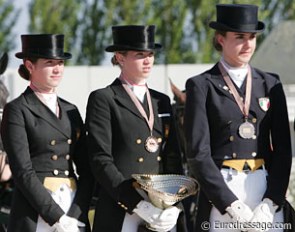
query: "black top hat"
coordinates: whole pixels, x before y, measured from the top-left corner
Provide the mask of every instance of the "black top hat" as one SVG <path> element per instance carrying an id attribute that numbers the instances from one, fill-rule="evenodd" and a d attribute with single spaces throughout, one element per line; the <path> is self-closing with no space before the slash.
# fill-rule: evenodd
<path id="1" fill-rule="evenodd" d="M 210 22 L 209 25 L 211 28 L 222 31 L 243 32 L 262 32 L 265 28 L 264 22 L 258 21 L 258 7 L 254 5 L 242 4 L 216 4 L 217 14 L 217 22 Z"/>
<path id="2" fill-rule="evenodd" d="M 154 38 L 155 26 L 153 25 L 149 26 L 133 25 L 130 25 L 126 26 L 112 26 L 113 42 L 114 44 L 109 46 L 105 49 L 107 52 L 122 51 L 132 50 L 139 51 L 151 51 L 159 49 L 162 47 L 160 44 L 154 42 Z"/>
<path id="3" fill-rule="evenodd" d="M 15 54 L 16 57 L 21 59 L 29 57 L 43 58 L 48 59 L 60 59 L 62 60 L 69 59 L 73 56 L 72 55 L 63 51 L 64 45 L 64 35 L 60 34 L 30 34 L 26 35 L 21 35 L 22 48 L 22 52 L 19 52 Z"/>

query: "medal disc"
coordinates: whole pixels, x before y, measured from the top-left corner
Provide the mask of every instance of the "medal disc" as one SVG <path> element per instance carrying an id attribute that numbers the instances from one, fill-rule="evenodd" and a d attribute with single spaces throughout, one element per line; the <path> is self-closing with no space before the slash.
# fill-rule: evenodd
<path id="1" fill-rule="evenodd" d="M 159 145 L 157 140 L 154 136 L 150 136 L 146 139 L 145 144 L 145 148 L 147 151 L 152 153 L 157 151 L 159 147 Z"/>
<path id="2" fill-rule="evenodd" d="M 239 133 L 242 138 L 246 139 L 250 139 L 254 137 L 255 135 L 255 128 L 253 124 L 248 122 L 247 120 L 246 122 L 242 123 L 239 128 Z"/>

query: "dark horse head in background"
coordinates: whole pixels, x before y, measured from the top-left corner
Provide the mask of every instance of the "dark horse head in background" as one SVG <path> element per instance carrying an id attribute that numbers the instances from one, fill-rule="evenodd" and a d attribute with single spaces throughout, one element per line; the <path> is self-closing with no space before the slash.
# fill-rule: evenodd
<path id="1" fill-rule="evenodd" d="M 1 79 L 1 75 L 5 72 L 8 64 L 8 54 L 6 53 L 4 53 L 0 59 L 0 124 L 2 120 L 2 117 L 3 109 L 7 101 L 9 94 L 8 90 Z M 0 150 L 3 150 L 3 146 L 1 136 L 0 139 Z"/>
<path id="2" fill-rule="evenodd" d="M 170 81 L 170 85 L 172 92 L 174 95 L 174 101 L 175 101 L 172 105 L 173 115 L 174 117 L 176 130 L 179 144 L 179 147 L 182 154 L 184 167 L 185 170 L 188 169 L 184 166 L 186 166 L 186 142 L 185 140 L 183 124 L 184 124 L 184 110 L 186 98 L 186 92 L 182 91 L 172 83 L 171 79 Z"/>
<path id="3" fill-rule="evenodd" d="M 1 115 L 2 117 L 2 112 L 3 108 L 7 101 L 7 99 L 9 95 L 9 93 L 6 87 L 0 77 L 0 103 Z M 8 54 L 5 52 L 0 59 L 0 76 L 5 72 L 8 64 Z"/>
<path id="4" fill-rule="evenodd" d="M 178 88 L 173 84 L 171 80 L 170 79 L 170 83 L 171 89 L 174 95 L 174 101 L 175 101 L 172 105 L 173 115 L 175 120 L 175 124 L 178 140 L 179 147 L 183 158 L 183 166 L 185 174 L 186 175 L 190 176 L 190 175 L 186 159 L 186 141 L 184 131 L 184 113 L 186 98 L 186 93 Z M 188 198 L 182 201 L 186 212 L 185 214 L 187 223 L 188 231 L 193 231 L 194 226 L 196 217 L 197 207 L 197 195 Z"/>

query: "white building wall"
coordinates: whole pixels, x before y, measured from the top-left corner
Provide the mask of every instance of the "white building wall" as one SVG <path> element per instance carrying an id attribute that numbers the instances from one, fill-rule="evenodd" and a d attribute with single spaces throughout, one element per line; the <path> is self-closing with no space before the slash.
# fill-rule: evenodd
<path id="1" fill-rule="evenodd" d="M 113 82 L 116 77 L 120 74 L 120 70 L 118 67 L 108 66 L 66 66 L 63 80 L 58 88 L 58 95 L 73 103 L 78 107 L 83 118 L 85 117 L 87 100 L 90 92 L 96 89 L 105 87 Z M 173 100 L 173 95 L 170 89 L 169 77 L 175 85 L 182 90 L 184 89 L 186 80 L 190 77 L 198 74 L 213 66 L 210 64 L 206 65 L 155 65 L 148 81 L 149 87 L 164 93 L 170 96 L 171 100 Z M 20 95 L 25 89 L 29 82 L 21 78 L 18 74 L 16 69 L 8 69 L 2 77 L 10 93 L 9 101 Z"/>

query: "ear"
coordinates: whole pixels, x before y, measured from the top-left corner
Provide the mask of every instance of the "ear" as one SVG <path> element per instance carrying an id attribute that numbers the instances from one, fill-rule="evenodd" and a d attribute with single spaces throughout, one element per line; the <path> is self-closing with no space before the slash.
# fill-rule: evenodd
<path id="1" fill-rule="evenodd" d="M 34 67 L 33 63 L 29 60 L 25 60 L 24 63 L 25 67 L 27 68 L 30 73 L 32 72 Z"/>
<path id="2" fill-rule="evenodd" d="M 220 34 L 216 34 L 215 37 L 217 43 L 219 43 L 223 48 L 224 42 L 224 36 Z"/>
<path id="3" fill-rule="evenodd" d="M 124 61 L 124 55 L 120 53 L 116 52 L 115 55 L 117 60 L 121 65 Z"/>

